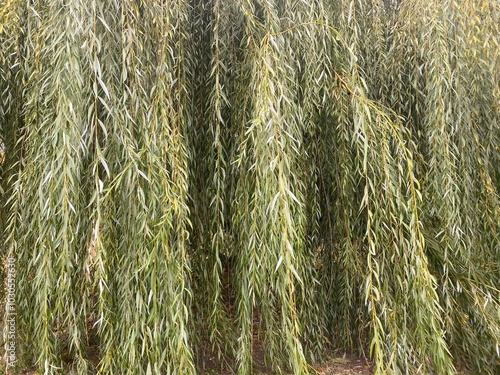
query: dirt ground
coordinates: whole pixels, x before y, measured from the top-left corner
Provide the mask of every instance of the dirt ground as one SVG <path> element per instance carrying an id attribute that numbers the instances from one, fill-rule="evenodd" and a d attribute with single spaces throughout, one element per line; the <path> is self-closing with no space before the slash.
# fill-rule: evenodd
<path id="1" fill-rule="evenodd" d="M 370 364 L 366 360 L 353 356 L 345 356 L 343 357 L 333 357 L 321 364 L 313 367 L 310 375 L 374 375 Z M 217 370 L 213 368 L 213 369 L 204 372 L 202 371 L 199 372 L 200 375 L 232 375 L 234 372 Z M 272 371 L 268 371 L 261 365 L 257 363 L 255 367 L 254 375 L 275 375 Z M 30 371 L 25 371 L 18 373 L 21 375 L 38 375 L 38 372 L 32 370 Z M 457 375 L 472 375 L 468 372 L 461 369 L 457 371 Z M 2 361 L 0 359 L 0 366 L 2 365 Z M 4 373 L 0 371 L 0 375 Z"/>
<path id="2" fill-rule="evenodd" d="M 328 363 L 322 365 L 315 368 L 318 374 L 323 375 L 370 375 L 374 374 L 370 371 L 370 367 L 365 364 L 362 360 L 354 358 L 334 358 Z M 213 370 L 205 373 L 201 373 L 201 375 L 230 375 L 230 373 L 218 373 Z M 27 371 L 20 373 L 23 375 L 38 375 L 37 371 Z M 262 372 L 258 371 L 259 375 L 274 375 L 269 372 Z"/>
<path id="3" fill-rule="evenodd" d="M 331 359 L 324 364 L 316 367 L 316 370 L 322 375 L 342 375 L 353 374 L 370 375 L 374 373 L 371 370 L 371 366 L 364 360 L 359 358 L 353 357 L 339 357 Z"/>

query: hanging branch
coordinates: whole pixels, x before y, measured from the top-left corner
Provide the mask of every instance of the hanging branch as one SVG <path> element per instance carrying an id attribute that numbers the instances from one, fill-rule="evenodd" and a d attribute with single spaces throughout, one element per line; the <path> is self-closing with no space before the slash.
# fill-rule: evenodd
<path id="1" fill-rule="evenodd" d="M 398 1 L 184 0 L 41 1 L 0 0 L 0 135 L 3 244 L 1 255 L 17 259 L 17 348 L 19 370 L 34 366 L 42 374 L 194 374 L 212 365 L 242 374 L 252 374 L 261 345 L 266 366 L 279 373 L 308 374 L 313 362 L 334 351 L 353 351 L 372 360 L 376 374 L 423 373 L 454 374 L 456 365 L 489 375 L 499 372 L 500 178 L 500 42 L 500 8 L 497 0 Z M 99 347 L 98 359 L 88 348 Z"/>

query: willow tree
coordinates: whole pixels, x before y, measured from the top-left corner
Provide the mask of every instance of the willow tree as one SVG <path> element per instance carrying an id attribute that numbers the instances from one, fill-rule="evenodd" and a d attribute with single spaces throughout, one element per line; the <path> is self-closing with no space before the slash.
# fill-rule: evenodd
<path id="1" fill-rule="evenodd" d="M 0 126 L 5 159 L 1 169 L 3 256 L 17 259 L 17 369 L 35 366 L 42 374 L 194 374 L 202 371 L 209 356 L 239 375 L 252 373 L 256 345 L 263 345 L 265 365 L 279 373 L 312 374 L 311 364 L 333 350 L 353 351 L 373 359 L 375 374 L 453 374 L 460 365 L 482 374 L 497 374 L 500 368 L 500 3 L 495 0 L 356 1 L 228 0 L 4 0 L 0 2 Z M 97 358 L 90 348 L 98 346 Z"/>

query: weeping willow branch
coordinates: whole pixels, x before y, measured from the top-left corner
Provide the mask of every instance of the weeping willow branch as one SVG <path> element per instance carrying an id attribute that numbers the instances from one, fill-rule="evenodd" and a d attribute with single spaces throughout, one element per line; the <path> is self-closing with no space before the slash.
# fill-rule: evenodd
<path id="1" fill-rule="evenodd" d="M 257 350 L 264 352 L 264 364 L 277 373 L 308 374 L 312 363 L 333 350 L 352 351 L 372 359 L 376 374 L 454 374 L 456 365 L 489 375 L 499 372 L 500 178 L 500 10 L 498 1 L 375 0 L 312 1 L 132 0 L 118 1 L 0 0 L 0 151 L 6 153 L 1 169 L 3 256 L 15 257 L 19 276 L 17 290 L 19 371 L 34 365 L 42 374 L 195 374 L 212 365 L 243 375 L 254 372 Z"/>

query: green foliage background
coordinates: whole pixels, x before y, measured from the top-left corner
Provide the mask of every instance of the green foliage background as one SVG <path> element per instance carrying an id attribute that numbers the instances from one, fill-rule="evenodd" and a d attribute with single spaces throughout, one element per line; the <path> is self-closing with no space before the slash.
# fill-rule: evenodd
<path id="1" fill-rule="evenodd" d="M 266 363 L 277 372 L 311 373 L 311 364 L 336 348 L 371 356 L 376 374 L 454 374 L 456 365 L 464 365 L 481 374 L 500 374 L 500 2 L 496 0 L 309 0 L 1 0 L 0 7 L 0 123 L 5 159 L 1 170 L 3 255 L 17 258 L 18 355 L 23 367 L 36 366 L 41 374 L 195 374 L 211 354 L 241 375 L 252 373 L 252 353 L 256 340 L 263 344 Z M 100 362 L 90 361 L 89 345 L 98 340 Z"/>

